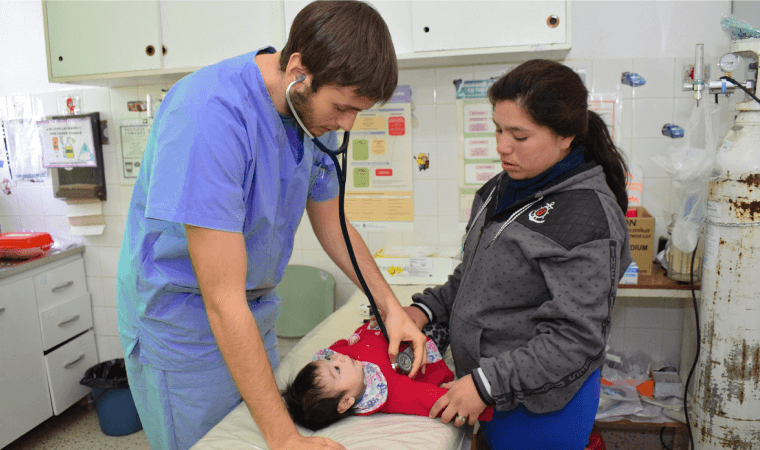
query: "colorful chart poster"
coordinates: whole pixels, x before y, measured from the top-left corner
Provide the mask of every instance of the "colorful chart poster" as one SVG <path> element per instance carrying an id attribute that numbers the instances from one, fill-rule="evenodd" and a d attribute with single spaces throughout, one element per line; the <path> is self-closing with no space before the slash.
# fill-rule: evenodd
<path id="1" fill-rule="evenodd" d="M 487 97 L 487 90 L 494 83 L 494 79 L 486 80 L 470 80 L 466 81 L 458 80 L 456 84 L 456 92 L 458 116 L 459 156 L 459 222 L 468 222 L 470 215 L 470 210 L 475 193 L 483 184 L 502 171 L 499 157 L 496 151 L 495 129 L 492 113 L 492 107 Z"/>
<path id="2" fill-rule="evenodd" d="M 82 118 L 58 119 L 36 121 L 39 132 L 42 151 L 43 166 L 47 168 L 56 167 L 97 167 L 97 162 L 95 156 L 94 140 L 91 119 L 87 117 Z"/>
<path id="3" fill-rule="evenodd" d="M 413 200 L 413 169 L 417 163 L 412 152 L 411 121 L 411 91 L 408 85 L 398 86 L 391 100 L 383 106 L 376 106 L 358 114 L 350 135 L 348 150 L 347 175 L 345 203 L 346 216 L 354 225 L 367 226 L 366 222 L 392 222 L 413 224 L 414 217 Z"/>

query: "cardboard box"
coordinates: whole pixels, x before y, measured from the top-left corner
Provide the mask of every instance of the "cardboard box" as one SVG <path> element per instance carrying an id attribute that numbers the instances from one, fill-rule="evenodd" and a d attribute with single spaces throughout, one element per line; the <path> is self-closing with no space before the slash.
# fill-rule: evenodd
<path id="1" fill-rule="evenodd" d="M 638 276 L 648 276 L 653 274 L 655 220 L 644 207 L 630 207 L 629 210 L 636 210 L 636 217 L 626 217 L 627 224 L 630 238 L 630 247 L 633 258 L 638 267 Z"/>

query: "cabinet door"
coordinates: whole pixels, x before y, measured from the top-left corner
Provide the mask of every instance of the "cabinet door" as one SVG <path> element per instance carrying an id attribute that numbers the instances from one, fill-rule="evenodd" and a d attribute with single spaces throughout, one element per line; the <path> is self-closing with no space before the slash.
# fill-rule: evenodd
<path id="1" fill-rule="evenodd" d="M 155 0 L 149 1 L 47 1 L 42 5 L 45 10 L 51 75 L 57 77 L 149 70 L 161 68 L 162 48 L 160 38 L 160 30 L 158 4 Z"/>
<path id="2" fill-rule="evenodd" d="M 43 356 L 42 344 L 32 279 L 28 278 L 0 287 L 0 416 L 0 449 L 52 416 L 52 412 L 45 366 Z"/>
<path id="3" fill-rule="evenodd" d="M 412 1 L 412 39 L 414 52 L 481 48 L 555 44 L 566 42 L 566 25 L 568 21 L 565 1 L 498 1 L 455 1 L 445 2 L 445 8 L 439 2 L 419 1 Z M 554 16 L 556 21 L 549 20 Z"/>
<path id="4" fill-rule="evenodd" d="M 284 29 L 281 1 L 162 1 L 160 3 L 160 12 L 163 44 L 166 48 L 164 63 L 164 69 L 191 68 L 207 66 L 228 58 L 254 51 L 261 47 L 271 45 L 280 51 L 284 43 Z"/>

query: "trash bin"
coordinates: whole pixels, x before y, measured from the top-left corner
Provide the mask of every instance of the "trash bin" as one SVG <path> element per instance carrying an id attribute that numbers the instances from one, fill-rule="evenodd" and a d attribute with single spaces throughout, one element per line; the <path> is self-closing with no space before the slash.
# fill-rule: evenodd
<path id="1" fill-rule="evenodd" d="M 101 429 L 107 436 L 121 436 L 135 433 L 143 428 L 132 397 L 127 377 L 125 362 L 123 358 L 103 362 L 89 368 L 79 384 L 92 388 L 92 396 L 98 416 Z"/>

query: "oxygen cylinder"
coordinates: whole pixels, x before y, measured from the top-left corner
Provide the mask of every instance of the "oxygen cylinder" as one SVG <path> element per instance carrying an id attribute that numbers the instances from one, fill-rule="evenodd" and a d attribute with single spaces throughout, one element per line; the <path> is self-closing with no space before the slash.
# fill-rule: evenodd
<path id="1" fill-rule="evenodd" d="M 734 126 L 727 135 L 717 155 L 718 162 L 726 171 L 724 175 L 710 183 L 704 247 L 700 303 L 701 347 L 690 411 L 695 449 L 746 449 L 759 448 L 760 438 L 760 114 L 758 101 L 752 100 L 736 105 L 739 112 Z"/>

